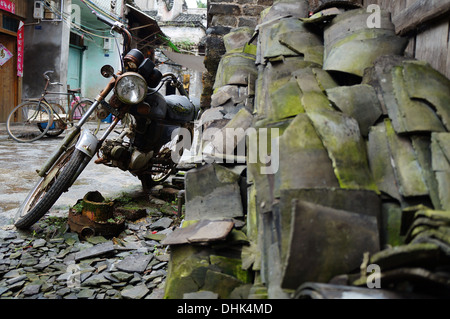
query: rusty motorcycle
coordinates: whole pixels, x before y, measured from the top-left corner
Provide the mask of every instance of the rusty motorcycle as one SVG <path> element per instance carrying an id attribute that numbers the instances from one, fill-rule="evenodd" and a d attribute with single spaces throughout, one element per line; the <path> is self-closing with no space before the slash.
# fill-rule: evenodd
<path id="1" fill-rule="evenodd" d="M 39 179 L 18 209 L 14 225 L 20 229 L 28 228 L 42 218 L 62 194 L 67 191 L 96 154 L 98 158 L 95 162 L 128 171 L 140 180 L 144 189 L 148 189 L 154 185 L 163 181 L 173 173 L 177 166 L 173 158 L 174 153 L 180 155 L 184 149 L 189 147 L 193 137 L 186 138 L 186 134 L 176 133 L 182 128 L 192 133 L 194 122 L 200 116 L 200 108 L 191 101 L 182 84 L 173 73 L 162 74 L 151 59 L 147 58 L 137 49 L 131 49 L 132 35 L 122 23 L 113 21 L 96 13 L 98 19 L 110 26 L 112 31 L 122 34 L 124 42 L 121 56 L 122 70 L 115 72 L 112 66 L 106 65 L 101 68 L 101 74 L 110 80 L 89 109 L 70 132 L 65 137 L 55 152 L 38 171 Z M 112 113 L 114 119 L 99 138 L 88 130 L 81 128 L 94 111 L 102 119 Z M 163 96 L 159 91 L 162 85 L 167 82 L 176 87 L 181 95 Z M 120 121 L 128 123 L 115 139 L 106 139 Z M 107 102 L 109 92 L 114 92 Z"/>

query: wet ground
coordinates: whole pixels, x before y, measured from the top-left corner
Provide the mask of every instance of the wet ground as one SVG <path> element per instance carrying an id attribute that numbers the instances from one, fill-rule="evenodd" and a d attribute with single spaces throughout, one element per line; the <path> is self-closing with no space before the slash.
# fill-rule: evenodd
<path id="1" fill-rule="evenodd" d="M 14 218 L 17 208 L 22 202 L 30 190 L 38 180 L 38 176 L 36 172 L 53 152 L 57 149 L 65 134 L 55 138 L 46 137 L 31 143 L 19 143 L 9 138 L 5 128 L 5 123 L 0 123 L 0 226 L 10 224 Z M 132 176 L 129 172 L 125 172 L 117 168 L 112 168 L 102 165 L 96 165 L 92 160 L 68 192 L 63 194 L 51 209 L 50 214 L 66 216 L 69 207 L 75 205 L 78 199 L 83 198 L 87 192 L 97 190 L 106 198 L 112 198 L 123 193 L 141 192 L 142 190 L 140 182 L 137 177 Z"/>

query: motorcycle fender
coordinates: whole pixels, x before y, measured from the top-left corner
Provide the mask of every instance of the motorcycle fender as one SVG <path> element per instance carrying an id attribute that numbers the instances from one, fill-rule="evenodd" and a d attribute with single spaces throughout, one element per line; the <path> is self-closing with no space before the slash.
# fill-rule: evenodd
<path id="1" fill-rule="evenodd" d="M 97 150 L 98 141 L 97 137 L 87 130 L 83 130 L 81 135 L 75 147 L 77 149 L 81 151 L 87 155 L 92 158 L 95 154 Z"/>

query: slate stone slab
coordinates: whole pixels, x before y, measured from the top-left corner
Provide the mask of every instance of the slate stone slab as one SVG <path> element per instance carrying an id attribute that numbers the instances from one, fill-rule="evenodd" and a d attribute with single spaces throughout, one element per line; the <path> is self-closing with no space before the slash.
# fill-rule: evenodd
<path id="1" fill-rule="evenodd" d="M 277 1 L 271 6 L 269 8 L 265 15 L 262 16 L 262 22 L 265 23 L 269 21 L 278 19 L 283 17 L 290 16 L 301 18 L 307 17 L 308 13 L 308 5 L 307 1 L 301 0 L 303 1 Z"/>
<path id="2" fill-rule="evenodd" d="M 147 266 L 154 256 L 150 254 L 149 255 L 139 254 L 133 254 L 127 257 L 126 257 L 115 265 L 116 268 L 123 271 L 133 273 L 142 273 L 146 270 Z"/>
<path id="3" fill-rule="evenodd" d="M 440 251 L 439 247 L 435 244 L 423 243 L 412 244 L 395 247 L 390 249 L 386 249 L 372 255 L 370 259 L 371 263 L 379 265 L 383 271 L 400 267 L 407 267 L 413 265 L 418 265 L 427 266 L 436 265 L 438 262 Z"/>
<path id="4" fill-rule="evenodd" d="M 128 287 L 124 288 L 121 292 L 122 297 L 126 299 L 140 299 L 144 297 L 149 291 L 149 289 L 143 284 L 133 287 Z"/>
<path id="5" fill-rule="evenodd" d="M 359 189 L 378 190 L 374 182 L 369 168 L 367 156 L 366 146 L 360 132 L 358 123 L 352 118 L 347 115 L 336 111 L 320 110 L 310 110 L 305 106 L 307 113 L 316 131 L 327 150 L 328 154 L 332 161 L 335 174 L 339 182 L 340 188 L 351 189 Z"/>
<path id="6" fill-rule="evenodd" d="M 335 44 L 352 35 L 358 34 L 358 32 L 372 31 L 372 34 L 368 33 L 359 36 L 359 38 L 366 38 L 370 36 L 375 37 L 381 34 L 386 35 L 395 35 L 395 27 L 391 20 L 391 14 L 384 10 L 380 12 L 380 28 L 375 28 L 378 30 L 367 30 L 368 28 L 367 22 L 371 14 L 365 9 L 360 9 L 358 10 L 351 10 L 338 15 L 332 21 L 326 28 L 324 31 L 324 40 L 325 44 L 328 48 L 334 46 Z"/>
<path id="7" fill-rule="evenodd" d="M 363 136 L 367 136 L 370 128 L 382 114 L 381 106 L 378 99 L 375 89 L 371 86 L 367 85 L 354 85 L 356 86 L 344 87 L 346 86 L 333 88 L 326 91 L 328 97 L 341 111 L 357 120 L 360 128 L 361 133 Z"/>
<path id="8" fill-rule="evenodd" d="M 282 288 L 296 289 L 303 283 L 308 281 L 327 282 L 333 277 L 339 274 L 344 274 L 359 269 L 364 252 L 374 253 L 379 251 L 379 237 L 376 217 L 368 216 L 335 209 L 303 201 L 296 201 L 292 210 L 292 218 L 290 234 L 290 244 L 286 258 L 283 265 Z"/>
<path id="9" fill-rule="evenodd" d="M 243 156 L 245 153 L 245 145 L 241 142 L 245 139 L 246 135 L 246 130 L 251 126 L 253 118 L 252 114 L 245 108 L 241 108 L 227 124 L 219 131 L 215 134 L 212 143 L 212 145 L 219 154 L 225 154 L 230 156 L 234 156 L 236 147 L 238 155 Z"/>
<path id="10" fill-rule="evenodd" d="M 219 294 L 209 291 L 197 291 L 199 292 L 185 293 L 183 295 L 183 299 L 218 299 Z"/>
<path id="11" fill-rule="evenodd" d="M 279 140 L 281 153 L 280 154 L 280 166 L 276 176 L 275 185 L 280 189 L 295 189 L 315 187 L 339 187 L 339 184 L 334 173 L 332 163 L 326 150 L 323 145 L 307 115 L 305 114 L 298 114 L 288 127 Z"/>
<path id="12" fill-rule="evenodd" d="M 101 274 L 97 274 L 93 275 L 82 282 L 82 286 L 99 286 L 103 284 L 108 284 L 111 282 L 106 278 L 105 278 L 104 274 L 100 273 Z"/>
<path id="13" fill-rule="evenodd" d="M 168 228 L 172 223 L 174 221 L 170 218 L 168 217 L 164 217 L 162 218 L 161 218 L 151 225 L 150 228 L 152 230 L 159 230 Z"/>
<path id="14" fill-rule="evenodd" d="M 403 72 L 403 68 L 401 66 L 397 66 L 392 69 L 392 84 L 397 102 L 398 110 L 397 108 L 398 116 L 395 116 L 407 132 L 426 132 L 430 131 L 435 132 L 443 132 L 445 129 L 441 121 L 433 108 L 426 104 L 423 100 L 411 99 L 408 93 L 406 82 Z"/>
<path id="15" fill-rule="evenodd" d="M 306 188 L 300 189 L 281 190 L 280 195 L 280 213 L 281 233 L 288 234 L 291 230 L 292 222 L 292 211 L 295 200 L 307 202 L 335 209 L 368 216 L 373 217 L 377 220 L 379 233 L 382 233 L 381 199 L 375 192 L 364 190 L 347 190 L 339 188 Z M 282 236 L 281 241 L 281 257 L 284 261 L 288 253 L 289 245 L 291 245 L 289 236 Z"/>
<path id="16" fill-rule="evenodd" d="M 7 231 L 2 229 L 0 229 L 0 239 L 6 240 L 13 239 L 17 237 L 17 234 L 11 231 Z"/>
<path id="17" fill-rule="evenodd" d="M 113 245 L 112 241 L 108 241 L 108 242 L 100 244 L 94 246 L 80 251 L 75 254 L 75 260 L 78 261 L 83 259 L 90 258 L 106 254 L 111 253 L 115 251 L 114 245 Z"/>
<path id="18" fill-rule="evenodd" d="M 400 136 L 396 134 L 389 120 L 385 120 L 386 130 L 390 151 L 393 159 L 396 178 L 399 185 L 400 194 L 406 197 L 428 195 L 429 193 L 428 188 L 424 180 L 421 167 L 418 161 L 410 139 L 407 137 Z"/>
<path id="19" fill-rule="evenodd" d="M 410 137 L 415 151 L 417 155 L 417 159 L 422 169 L 424 179 L 429 190 L 429 196 L 434 208 L 439 210 L 443 209 L 442 204 L 439 197 L 439 193 L 440 189 L 432 166 L 432 147 L 431 137 L 426 135 L 416 135 Z"/>
<path id="20" fill-rule="evenodd" d="M 375 183 L 380 191 L 400 201 L 402 200 L 399 192 L 398 185 L 395 175 L 394 169 L 392 166 L 392 159 L 388 144 L 386 130 L 384 122 L 372 127 L 371 126 L 368 138 L 368 154 L 369 164 Z"/>
<path id="21" fill-rule="evenodd" d="M 374 61 L 380 56 L 392 54 L 403 55 L 404 50 L 407 46 L 408 40 L 395 35 L 394 26 L 390 19 L 390 13 L 385 11 L 381 11 L 381 28 L 369 28 L 367 24 L 370 14 L 364 9 L 351 10 L 337 16 L 330 24 L 325 27 L 324 36 L 325 51 L 324 62 L 324 70 L 331 71 L 340 71 L 356 75 L 362 77 L 366 68 L 371 67 Z"/>
<path id="22" fill-rule="evenodd" d="M 260 36 L 261 38 L 262 57 L 266 59 L 282 56 L 287 57 L 289 56 L 304 55 L 306 61 L 308 61 L 321 64 L 323 60 L 323 43 L 319 37 L 305 28 L 303 22 L 296 18 L 283 18 L 268 26 L 262 29 Z"/>
<path id="23" fill-rule="evenodd" d="M 46 244 L 46 240 L 44 239 L 36 239 L 33 243 L 33 248 L 37 248 L 42 247 Z"/>
<path id="24" fill-rule="evenodd" d="M 178 228 L 172 233 L 165 238 L 161 243 L 164 245 L 171 245 L 192 243 L 217 241 L 225 239 L 233 228 L 235 224 L 231 221 L 225 220 L 202 220 L 192 225 L 188 226 L 184 228 Z"/>
<path id="25" fill-rule="evenodd" d="M 393 54 L 403 54 L 405 48 L 408 42 L 405 38 L 401 38 L 397 36 L 385 36 L 377 38 L 371 38 L 346 42 L 339 46 L 330 50 L 324 61 L 324 70 L 331 71 L 339 71 L 353 74 L 362 77 L 365 69 L 371 67 L 373 63 L 379 56 Z"/>
<path id="26" fill-rule="evenodd" d="M 214 89 L 227 85 L 248 85 L 248 80 L 250 75 L 253 75 L 250 77 L 256 79 L 257 73 L 255 62 L 255 56 L 250 54 L 242 53 L 226 53 L 222 58 L 219 63 L 216 75 L 216 79 L 214 83 Z"/>
<path id="27" fill-rule="evenodd" d="M 445 210 L 450 210 L 450 160 L 450 133 L 433 133 L 431 140 L 432 168 L 434 172 L 436 179 L 438 187 L 438 195 L 441 208 Z"/>
<path id="28" fill-rule="evenodd" d="M 450 108 L 448 107 L 450 104 L 450 80 L 445 76 L 426 63 L 418 61 L 407 61 L 403 63 L 404 67 L 403 73 L 410 98 L 422 99 L 426 100 L 433 105 L 447 130 L 450 130 Z"/>
<path id="29" fill-rule="evenodd" d="M 35 295 L 39 293 L 41 286 L 41 284 L 30 284 L 24 287 L 23 294 L 26 296 Z"/>
<path id="30" fill-rule="evenodd" d="M 254 29 L 247 27 L 243 26 L 245 27 L 234 28 L 227 34 L 223 37 L 225 47 L 227 52 L 231 51 L 231 50 L 243 48 L 249 41 L 252 37 L 254 32 Z"/>
<path id="31" fill-rule="evenodd" d="M 212 219 L 217 218 L 219 219 L 237 217 L 243 216 L 243 208 L 239 183 L 239 175 L 228 169 L 218 164 L 209 164 L 200 168 L 191 170 L 186 173 L 185 181 L 186 189 L 186 206 L 185 220 Z"/>

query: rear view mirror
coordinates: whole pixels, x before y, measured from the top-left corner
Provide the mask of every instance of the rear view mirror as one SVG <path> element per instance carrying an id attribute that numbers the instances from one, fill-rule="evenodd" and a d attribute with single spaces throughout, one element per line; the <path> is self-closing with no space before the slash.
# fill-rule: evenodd
<path id="1" fill-rule="evenodd" d="M 114 68 L 110 65 L 104 65 L 101 69 L 101 73 L 103 77 L 108 78 L 114 75 Z"/>

